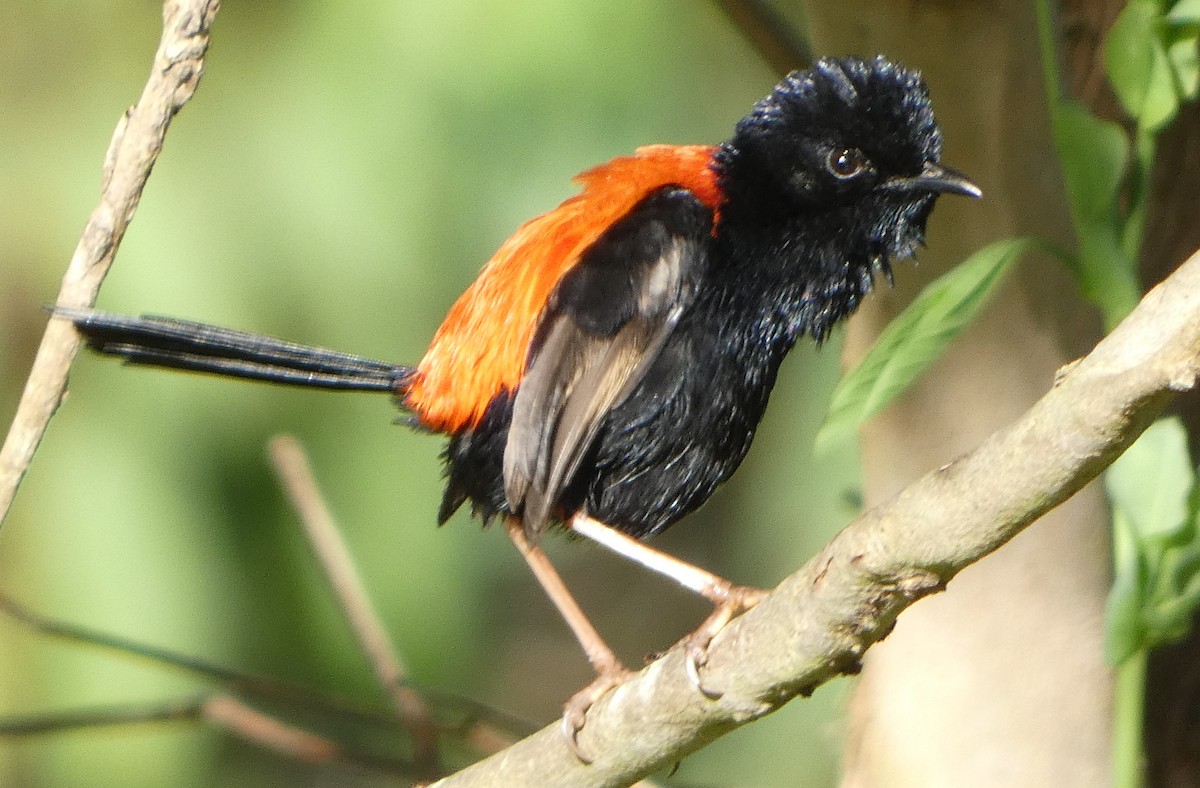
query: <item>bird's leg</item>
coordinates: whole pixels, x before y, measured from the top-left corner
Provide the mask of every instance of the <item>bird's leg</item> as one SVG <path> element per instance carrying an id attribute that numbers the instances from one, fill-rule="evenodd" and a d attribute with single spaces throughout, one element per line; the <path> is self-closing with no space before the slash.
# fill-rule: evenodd
<path id="1" fill-rule="evenodd" d="M 722 577 L 649 546 L 634 538 L 579 512 L 571 519 L 570 529 L 653 571 L 668 577 L 712 602 L 715 608 L 712 614 L 692 633 L 685 639 L 688 675 L 698 690 L 709 697 L 719 697 L 720 693 L 704 688 L 698 670 L 707 661 L 707 650 L 713 639 L 732 619 L 753 607 L 765 596 L 766 591 L 754 587 L 737 585 Z"/>
<path id="2" fill-rule="evenodd" d="M 598 633 L 569 590 L 543 550 L 529 541 L 522 523 L 516 518 L 511 517 L 506 520 L 507 532 L 542 587 L 576 637 L 597 674 L 593 682 L 570 698 L 565 705 L 562 728 L 569 747 L 581 762 L 590 763 L 590 759 L 579 748 L 576 735 L 582 729 L 588 709 L 608 691 L 622 683 L 631 675 Z"/>

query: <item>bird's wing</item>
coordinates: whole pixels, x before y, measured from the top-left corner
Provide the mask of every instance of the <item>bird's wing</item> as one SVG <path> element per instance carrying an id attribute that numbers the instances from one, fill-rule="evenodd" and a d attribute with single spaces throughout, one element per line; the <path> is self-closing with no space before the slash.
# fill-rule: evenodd
<path id="1" fill-rule="evenodd" d="M 522 382 L 534 337 L 552 293 L 562 279 L 612 226 L 628 215 L 648 196 L 672 185 L 687 189 L 713 212 L 718 211 L 722 195 L 712 163 L 718 148 L 699 145 L 656 145 L 639 148 L 633 156 L 620 157 L 580 174 L 576 179 L 583 191 L 554 209 L 523 224 L 494 254 L 474 281 L 451 306 L 406 390 L 405 403 L 427 429 L 454 435 L 478 427 L 495 397 L 516 391 Z"/>
<path id="2" fill-rule="evenodd" d="M 526 371 L 516 395 L 503 461 L 506 498 L 512 511 L 521 512 L 527 533 L 534 539 L 555 514 L 554 508 L 609 413 L 633 392 L 693 299 L 706 266 L 713 211 L 685 189 L 669 188 L 653 193 L 617 222 L 582 254 L 577 265 L 565 274 L 549 300 L 529 355 Z"/>

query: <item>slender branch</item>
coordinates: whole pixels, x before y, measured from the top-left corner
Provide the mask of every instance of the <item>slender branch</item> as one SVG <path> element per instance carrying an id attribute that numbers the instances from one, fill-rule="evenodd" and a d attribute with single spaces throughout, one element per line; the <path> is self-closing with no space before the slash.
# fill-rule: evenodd
<path id="1" fill-rule="evenodd" d="M 154 646 L 125 639 L 85 627 L 49 618 L 27 608 L 5 595 L 0 594 L 0 611 L 22 624 L 39 633 L 145 660 L 160 666 L 170 667 L 199 678 L 218 683 L 228 691 L 327 713 L 345 720 L 386 727 L 394 727 L 394 719 L 388 715 L 339 699 L 316 694 L 304 688 L 268 677 L 238 671 L 197 658 Z"/>
<path id="2" fill-rule="evenodd" d="M 209 31 L 220 5 L 219 0 L 166 0 L 163 10 L 163 32 L 147 83 L 136 105 L 128 109 L 119 121 L 104 160 L 101 197 L 84 230 L 61 283 L 56 303 L 65 306 L 91 306 L 134 214 L 172 118 L 193 95 L 203 70 L 203 59 L 209 43 Z M 0 523 L 4 519 L 47 426 L 65 393 L 68 370 L 81 340 L 68 321 L 50 319 L 11 426 L 0 452 Z"/>
<path id="3" fill-rule="evenodd" d="M 804 36 L 795 29 L 784 16 L 766 0 L 717 0 L 717 4 L 752 47 L 759 53 L 767 64 L 781 76 L 809 64 L 813 59 L 811 46 Z"/>
<path id="4" fill-rule="evenodd" d="M 129 640 L 41 615 L 0 592 L 0 612 L 39 633 L 145 660 L 160 666 L 173 668 L 203 679 L 219 683 L 230 692 L 326 714 L 340 720 L 390 729 L 396 727 L 394 716 L 343 699 L 315 693 L 307 688 L 262 675 L 247 673 L 158 647 Z M 531 734 L 536 728 L 529 722 L 470 698 L 443 691 L 429 690 L 425 694 L 441 715 L 459 718 L 460 722 L 440 726 L 440 730 L 465 740 L 487 742 L 487 746 L 476 746 L 476 752 L 491 753 L 500 749 L 495 743 L 511 744 L 514 738 Z M 9 724 L 14 724 L 10 717 L 0 720 L 0 734 L 5 733 Z"/>
<path id="5" fill-rule="evenodd" d="M 293 759 L 308 763 L 339 763 L 374 769 L 392 775 L 409 776 L 418 773 L 413 764 L 395 759 L 381 757 L 349 749 L 332 740 L 263 713 L 230 695 L 218 694 L 206 700 L 199 711 L 203 719 L 230 734 Z"/>
<path id="6" fill-rule="evenodd" d="M 271 457 L 284 488 L 303 525 L 310 544 L 361 650 L 402 723 L 413 738 L 416 760 L 432 773 L 437 765 L 437 728 L 426 702 L 407 682 L 406 671 L 357 571 L 346 545 L 328 507 L 321 494 L 304 451 L 293 437 L 281 435 L 271 440 L 269 447 Z"/>
<path id="7" fill-rule="evenodd" d="M 917 600 L 940 590 L 963 568 L 1002 546 L 1030 523 L 1089 483 L 1133 441 L 1177 393 L 1192 388 L 1200 371 L 1200 256 L 1199 252 L 1144 298 L 1134 311 L 1085 358 L 1063 370 L 1048 393 L 1012 425 L 992 435 L 977 450 L 929 474 L 848 526 L 818 555 L 782 583 L 755 608 L 733 622 L 714 640 L 705 669 L 705 686 L 724 692 L 714 701 L 697 692 L 686 677 L 683 650 L 675 648 L 595 704 L 580 735 L 580 745 L 596 759 L 586 767 L 574 758 L 555 724 L 492 757 L 436 784 L 445 788 L 490 785 L 551 784 L 564 787 L 623 785 L 667 766 L 719 736 L 772 711 L 797 695 L 806 695 L 836 675 L 855 672 L 866 649 L 887 635 L 899 614 Z"/>
<path id="8" fill-rule="evenodd" d="M 24 716 L 0 717 L 0 736 L 9 738 L 41 735 L 88 728 L 155 723 L 183 720 L 196 720 L 201 717 L 206 697 L 153 705 L 125 706 L 75 710 L 59 713 L 42 713 Z"/>
<path id="9" fill-rule="evenodd" d="M 261 747 L 307 763 L 338 763 L 381 771 L 390 775 L 409 777 L 417 773 L 412 764 L 399 759 L 384 757 L 347 748 L 331 740 L 263 713 L 230 694 L 218 693 L 202 697 L 151 705 L 111 707 L 13 717 L 0 718 L 0 737 L 9 738 L 44 735 L 97 727 L 148 724 L 176 721 L 204 721 L 226 733 Z"/>
<path id="10" fill-rule="evenodd" d="M 194 720 L 202 718 L 205 704 L 213 698 L 206 695 L 196 698 L 146 705 L 131 704 L 56 712 L 0 716 L 0 738 L 12 738 L 74 731 L 89 728 Z M 437 699 L 449 708 L 460 706 L 459 712 L 465 715 L 464 722 L 451 731 L 478 753 L 493 753 L 511 745 L 515 738 L 499 728 L 489 720 L 503 718 L 506 722 L 505 728 L 528 736 L 536 730 L 532 725 L 495 709 L 482 707 L 474 701 L 457 696 L 446 695 Z M 381 714 L 367 713 L 354 709 L 332 708 L 322 698 L 320 703 L 295 705 L 342 713 L 343 720 L 385 726 L 392 720 Z"/>
<path id="11" fill-rule="evenodd" d="M 517 739 L 532 735 L 539 727 L 525 719 L 472 698 L 434 689 L 425 688 L 422 692 L 424 697 L 442 713 L 454 713 L 461 716 L 461 722 L 451 729 L 466 739 L 478 737 L 481 741 L 503 742 L 502 746 L 482 746 L 475 748 L 479 752 L 490 754 L 510 745 Z"/>
<path id="12" fill-rule="evenodd" d="M 335 763 L 371 769 L 395 776 L 410 777 L 417 773 L 413 764 L 399 759 L 380 756 L 345 747 L 329 739 L 273 717 L 251 707 L 239 698 L 222 692 L 202 697 L 150 705 L 135 705 L 78 710 L 60 713 L 48 713 L 0 719 L 0 738 L 11 738 L 67 732 L 87 728 L 152 724 L 176 721 L 204 721 L 226 733 L 258 746 L 307 763 Z"/>

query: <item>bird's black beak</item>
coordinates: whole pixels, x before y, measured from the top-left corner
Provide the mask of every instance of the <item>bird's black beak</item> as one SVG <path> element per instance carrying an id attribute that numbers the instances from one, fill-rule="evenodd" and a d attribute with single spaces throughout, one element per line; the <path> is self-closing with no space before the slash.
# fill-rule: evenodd
<path id="1" fill-rule="evenodd" d="M 915 177 L 902 179 L 897 179 L 897 186 L 902 181 L 906 188 L 945 193 L 951 193 L 976 198 L 982 197 L 982 190 L 964 174 L 949 167 L 931 162 L 926 162 L 921 173 Z"/>

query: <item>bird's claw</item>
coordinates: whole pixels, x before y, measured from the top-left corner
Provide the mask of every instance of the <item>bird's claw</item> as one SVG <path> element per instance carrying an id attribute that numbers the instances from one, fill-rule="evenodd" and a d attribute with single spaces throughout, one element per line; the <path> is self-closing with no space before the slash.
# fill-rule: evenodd
<path id="1" fill-rule="evenodd" d="M 609 691 L 623 683 L 632 675 L 630 671 L 619 665 L 599 672 L 593 681 L 570 698 L 565 705 L 561 725 L 561 731 L 568 747 L 576 758 L 586 766 L 594 761 L 588 754 L 584 752 L 578 741 L 578 734 L 584 727 L 587 713 L 594 704 Z"/>
<path id="2" fill-rule="evenodd" d="M 690 682 L 702 695 L 711 700 L 719 699 L 723 692 L 705 687 L 700 671 L 708 661 L 708 650 L 713 640 L 733 619 L 757 605 L 766 594 L 764 590 L 748 586 L 731 585 L 720 590 L 720 596 L 714 600 L 715 608 L 708 618 L 690 635 L 684 640 L 685 660 L 685 669 Z"/>

